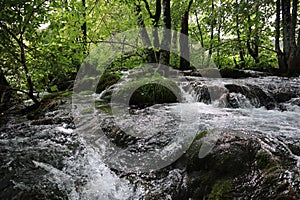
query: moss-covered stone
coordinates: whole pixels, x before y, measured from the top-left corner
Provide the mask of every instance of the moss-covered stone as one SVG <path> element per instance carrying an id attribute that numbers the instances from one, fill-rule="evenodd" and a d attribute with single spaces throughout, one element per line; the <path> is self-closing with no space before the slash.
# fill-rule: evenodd
<path id="1" fill-rule="evenodd" d="M 64 102 L 62 99 L 66 98 L 72 95 L 74 93 L 71 91 L 59 91 L 61 92 L 56 92 L 47 94 L 43 96 L 41 100 L 40 105 L 36 106 L 37 105 L 33 105 L 31 109 L 27 109 L 22 112 L 27 112 L 27 118 L 30 119 L 37 119 L 41 116 L 43 116 L 46 111 L 54 110 L 56 107 L 64 103 Z"/>
<path id="2" fill-rule="evenodd" d="M 209 194 L 207 199 L 210 200 L 219 200 L 232 199 L 232 180 L 228 179 L 226 180 L 220 180 L 216 181 L 212 188 L 211 192 Z"/>
<path id="3" fill-rule="evenodd" d="M 94 91 L 88 90 L 83 90 L 85 91 L 81 91 L 80 90 L 79 95 L 90 95 L 94 93 Z"/>
<path id="4" fill-rule="evenodd" d="M 101 76 L 96 89 L 96 93 L 100 94 L 103 91 L 110 86 L 116 84 L 120 79 L 121 75 L 119 74 L 107 72 L 106 72 Z"/>
<path id="5" fill-rule="evenodd" d="M 81 115 L 90 114 L 94 112 L 94 108 L 90 107 L 86 108 L 85 108 L 80 111 L 80 113 Z"/>
<path id="6" fill-rule="evenodd" d="M 178 87 L 176 83 L 168 79 L 161 77 L 151 77 L 147 78 L 139 79 L 135 81 L 129 82 L 116 89 L 115 96 L 116 103 L 125 104 L 129 103 L 130 106 L 144 107 L 149 106 L 156 104 L 167 103 L 172 103 L 179 102 L 181 98 L 181 91 L 179 87 Z"/>
<path id="7" fill-rule="evenodd" d="M 224 67 L 226 68 L 222 68 L 220 69 L 220 73 L 222 77 L 223 78 L 245 78 L 252 77 L 252 75 L 242 70 L 237 69 L 228 67 Z"/>
<path id="8" fill-rule="evenodd" d="M 204 137 L 204 136 L 208 134 L 208 131 L 206 130 L 203 131 L 199 132 L 194 138 L 189 147 L 186 154 L 187 156 L 187 170 L 190 171 L 191 171 L 199 165 L 200 164 L 196 161 L 199 161 L 198 158 L 199 151 L 201 147 L 202 143 L 203 142 L 199 140 Z"/>
<path id="9" fill-rule="evenodd" d="M 44 95 L 41 100 L 42 104 L 44 102 L 55 100 L 61 99 L 61 98 L 70 96 L 74 93 L 71 91 L 62 91 L 58 92 L 55 92 Z"/>
<path id="10" fill-rule="evenodd" d="M 266 170 L 276 166 L 277 164 L 273 157 L 272 156 L 272 155 L 267 152 L 262 150 L 263 151 L 258 152 L 255 158 L 257 163 L 258 168 L 262 170 Z"/>
<path id="11" fill-rule="evenodd" d="M 255 157 L 260 147 L 258 142 L 254 139 L 243 137 L 239 134 L 235 133 L 229 133 L 218 130 L 214 131 L 204 131 L 198 134 L 194 139 L 186 153 L 186 168 L 188 176 L 187 186 L 188 184 L 187 196 L 193 199 L 201 199 L 205 198 L 210 199 L 232 199 L 232 191 L 235 189 L 236 185 L 242 184 L 242 182 L 238 183 L 234 181 L 243 175 L 251 172 L 252 167 L 255 165 Z M 209 151 L 205 157 L 199 157 L 199 150 L 200 152 L 207 136 L 207 140 L 214 138 L 216 139 L 212 145 L 212 149 L 208 149 Z"/>
<path id="12" fill-rule="evenodd" d="M 145 106 L 163 103 L 171 103 L 178 102 L 178 100 L 175 94 L 169 89 L 162 85 L 151 83 L 149 84 L 143 85 L 143 86 L 134 91 L 133 95 L 131 97 L 129 103 L 129 105 L 135 105 L 139 107 L 143 107 Z"/>

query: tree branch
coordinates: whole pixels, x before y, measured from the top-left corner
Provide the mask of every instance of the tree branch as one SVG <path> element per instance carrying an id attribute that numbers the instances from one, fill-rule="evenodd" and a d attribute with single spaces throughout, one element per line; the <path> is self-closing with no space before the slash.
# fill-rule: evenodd
<path id="1" fill-rule="evenodd" d="M 142 0 L 145 4 L 146 9 L 150 17 L 150 18 L 154 19 L 155 16 L 153 15 L 150 9 L 150 8 L 149 4 L 147 0 Z"/>
<path id="2" fill-rule="evenodd" d="M 12 32 L 11 32 L 7 26 L 3 23 L 0 21 L 0 27 L 2 27 L 12 38 L 13 36 L 13 38 L 19 45 L 23 45 L 22 41 L 18 39 L 16 35 Z"/>
<path id="3" fill-rule="evenodd" d="M 42 4 L 43 4 L 48 0 L 45 0 L 43 1 L 39 4 L 38 4 L 36 8 L 33 8 L 28 17 L 24 23 L 22 30 L 20 33 L 22 35 L 23 35 L 27 27 L 27 25 L 29 22 L 35 11 L 40 8 Z"/>

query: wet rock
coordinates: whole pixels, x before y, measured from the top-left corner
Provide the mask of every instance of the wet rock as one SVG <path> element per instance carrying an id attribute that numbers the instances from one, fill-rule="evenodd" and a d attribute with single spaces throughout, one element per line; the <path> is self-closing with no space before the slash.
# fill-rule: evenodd
<path id="1" fill-rule="evenodd" d="M 0 199 L 6 200 L 15 199 L 30 199 L 34 200 L 45 199 L 58 200 L 67 199 L 67 195 L 66 191 L 61 190 L 58 185 L 51 183 L 47 178 L 43 178 L 47 173 L 47 171 L 35 166 L 33 162 L 29 159 L 25 157 L 21 156 L 14 159 L 6 165 L 1 165 L 0 172 Z"/>
<path id="2" fill-rule="evenodd" d="M 185 175 L 186 185 L 181 187 L 179 192 L 175 195 L 175 199 L 199 199 L 298 199 L 295 183 L 291 183 L 288 177 L 288 173 L 285 167 L 279 162 L 277 157 L 267 150 L 262 147 L 258 137 L 249 137 L 242 132 L 230 131 L 217 131 L 213 133 L 202 132 L 196 137 L 185 155 L 186 170 Z M 214 146 L 205 157 L 199 157 L 201 149 L 205 142 L 208 134 L 218 134 L 218 138 Z"/>
<path id="3" fill-rule="evenodd" d="M 262 90 L 259 86 L 253 85 L 242 85 L 230 84 L 226 84 L 225 86 L 229 91 L 230 92 L 239 93 L 243 95 L 249 99 L 251 104 L 256 107 L 259 107 L 264 106 L 268 109 L 274 109 L 276 106 L 276 102 L 274 98 L 268 93 Z"/>
<path id="4" fill-rule="evenodd" d="M 124 83 L 122 86 L 114 88 L 115 92 L 114 93 L 114 103 L 120 105 L 136 107 L 138 108 L 142 108 L 156 104 L 169 103 L 173 103 L 178 102 L 182 99 L 180 89 L 174 81 L 165 78 L 159 77 L 155 78 L 151 77 L 147 77 L 140 80 Z"/>
<path id="5" fill-rule="evenodd" d="M 255 73 L 245 70 L 241 70 L 227 67 L 225 68 L 220 69 L 212 68 L 202 69 L 185 72 L 184 71 L 184 75 L 193 76 L 205 77 L 216 78 L 232 78 L 236 79 L 239 78 L 258 77 L 264 74 Z"/>
<path id="6" fill-rule="evenodd" d="M 221 70 L 220 68 L 220 73 L 222 78 L 242 78 L 255 77 L 256 75 L 243 70 L 240 70 L 232 68 L 222 68 Z"/>
<path id="7" fill-rule="evenodd" d="M 13 199 L 37 199 L 67 199 L 68 191 L 60 185 L 60 182 L 53 181 L 55 173 L 63 173 L 64 161 L 65 158 L 72 156 L 79 146 L 78 137 L 69 129 L 63 128 L 62 126 L 44 125 L 30 125 L 28 122 L 24 123 L 8 124 L 0 129 L 0 199 L 6 200 Z M 59 112 L 49 113 L 49 116 L 58 116 Z M 66 120 L 62 118 L 61 122 L 64 123 Z M 39 162 L 41 166 L 35 164 Z"/>
<path id="8" fill-rule="evenodd" d="M 146 84 L 136 90 L 135 90 L 130 99 L 129 104 L 130 105 L 134 105 L 138 107 L 143 107 L 150 106 L 155 104 L 168 103 L 174 103 L 179 101 L 179 100 L 174 92 L 162 85 L 158 84 Z M 178 90 L 177 94 L 180 94 Z"/>
<path id="9" fill-rule="evenodd" d="M 280 91 L 275 93 L 274 92 L 274 97 L 276 101 L 276 102 L 281 103 L 286 102 L 292 99 L 293 98 L 297 97 L 297 95 L 295 93 L 287 91 Z"/>
<path id="10" fill-rule="evenodd" d="M 47 125 L 62 124 L 62 123 L 71 124 L 73 122 L 72 119 L 73 118 L 66 117 L 64 118 L 46 118 L 35 120 L 31 122 L 31 125 Z"/>
<path id="11" fill-rule="evenodd" d="M 102 130 L 107 137 L 111 139 L 109 140 L 119 147 L 121 147 L 123 148 L 136 143 L 137 142 L 137 138 L 130 135 L 126 133 L 118 127 L 111 121 L 108 119 L 106 119 L 105 122 L 102 123 Z"/>
<path id="12" fill-rule="evenodd" d="M 211 103 L 211 100 L 209 91 L 207 86 L 205 85 L 198 85 L 194 87 L 194 91 L 197 93 L 197 100 L 198 102 L 202 102 L 207 104 Z"/>
<path id="13" fill-rule="evenodd" d="M 177 199 L 171 197 L 177 194 L 180 189 L 183 179 L 181 170 L 175 169 L 174 170 L 170 170 L 165 176 L 159 179 L 153 180 L 149 183 L 154 186 L 146 194 L 144 199 L 146 200 L 151 199 L 159 200 L 172 199 Z"/>
<path id="14" fill-rule="evenodd" d="M 227 92 L 226 88 L 223 87 L 218 85 L 208 85 L 196 82 L 192 82 L 191 87 L 192 85 L 193 90 L 196 94 L 196 101 L 201 102 L 208 104 L 212 103 L 212 102 L 221 98 L 223 94 Z"/>
<path id="15" fill-rule="evenodd" d="M 293 106 L 294 105 L 300 106 L 300 98 L 294 98 L 290 100 L 290 102 Z"/>

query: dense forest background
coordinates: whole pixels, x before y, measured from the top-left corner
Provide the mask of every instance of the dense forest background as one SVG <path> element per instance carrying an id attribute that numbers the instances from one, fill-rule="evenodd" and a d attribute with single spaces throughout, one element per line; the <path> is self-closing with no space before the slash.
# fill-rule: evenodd
<path id="1" fill-rule="evenodd" d="M 300 21 L 298 0 L 264 0 L 260 1 L 248 0 L 173 0 L 65 0 L 59 1 L 37 0 L 2 0 L 0 4 L 0 58 L 0 85 L 1 103 L 4 104 L 11 95 L 17 95 L 31 99 L 36 105 L 40 104 L 39 93 L 66 90 L 74 79 L 81 64 L 88 54 L 90 49 L 103 42 L 107 42 L 111 36 L 127 30 L 146 27 L 162 27 L 175 30 L 189 36 L 200 43 L 205 50 L 208 58 L 213 60 L 218 68 L 252 69 L 271 72 L 277 75 L 296 75 L 300 73 Z M 179 35 L 164 31 L 162 41 L 155 37 L 152 42 L 147 36 L 147 32 L 141 33 L 147 42 L 158 48 L 146 49 L 142 52 L 134 52 L 114 62 L 112 68 L 131 68 L 136 63 L 146 60 L 150 62 L 165 64 L 182 70 L 191 69 L 190 63 L 181 58 L 188 56 L 189 42 L 186 38 L 177 38 Z M 159 49 L 160 45 L 169 46 L 179 40 L 177 46 L 181 53 L 181 57 L 176 56 Z"/>

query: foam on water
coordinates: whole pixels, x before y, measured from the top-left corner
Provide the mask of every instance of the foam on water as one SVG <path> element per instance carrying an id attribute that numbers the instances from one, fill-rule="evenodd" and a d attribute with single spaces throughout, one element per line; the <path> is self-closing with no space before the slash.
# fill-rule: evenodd
<path id="1" fill-rule="evenodd" d="M 66 161 L 65 173 L 73 174 L 74 184 L 69 186 L 73 189 L 69 194 L 69 198 L 73 200 L 96 200 L 100 199 L 107 200 L 122 200 L 129 199 L 133 194 L 132 187 L 127 180 L 121 179 L 105 165 L 102 161 L 102 157 L 96 150 L 91 148 L 84 149 L 83 155 L 78 155 Z"/>

